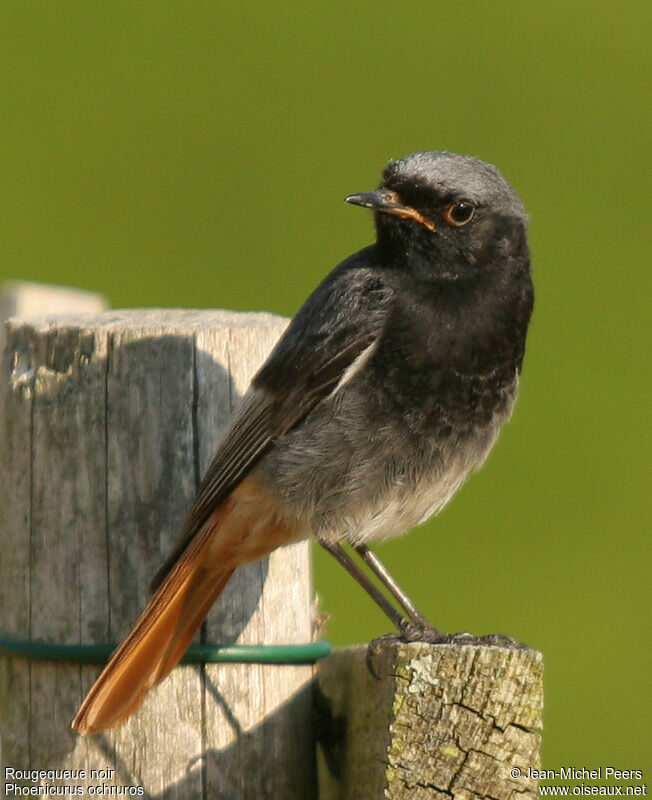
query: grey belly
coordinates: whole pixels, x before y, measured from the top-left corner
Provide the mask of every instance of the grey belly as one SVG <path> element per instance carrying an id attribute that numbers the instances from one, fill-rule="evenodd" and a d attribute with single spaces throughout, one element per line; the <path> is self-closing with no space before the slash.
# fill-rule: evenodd
<path id="1" fill-rule="evenodd" d="M 362 394 L 352 390 L 339 392 L 321 403 L 297 429 L 279 440 L 255 469 L 267 488 L 278 496 L 282 508 L 299 523 L 305 533 L 328 539 L 344 539 L 354 544 L 397 536 L 432 516 L 448 502 L 472 470 L 482 464 L 494 444 L 501 426 L 510 414 L 517 388 L 516 379 L 507 399 L 489 422 L 465 432 L 463 436 L 453 433 L 443 438 L 416 437 L 401 419 L 369 419 L 369 405 Z"/>

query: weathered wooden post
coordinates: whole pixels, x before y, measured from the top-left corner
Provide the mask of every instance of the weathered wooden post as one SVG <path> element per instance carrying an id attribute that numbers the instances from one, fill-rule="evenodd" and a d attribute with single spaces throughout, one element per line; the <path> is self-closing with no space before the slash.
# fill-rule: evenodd
<path id="1" fill-rule="evenodd" d="M 14 320 L 8 324 L 0 377 L 0 549 L 0 603 L 3 635 L 62 644 L 116 642 L 127 632 L 147 598 L 149 581 L 177 535 L 199 479 L 214 450 L 218 435 L 236 400 L 287 323 L 269 314 L 135 310 Z M 119 731 L 86 739 L 73 734 L 68 724 L 99 668 L 93 666 L 34 662 L 4 656 L 0 660 L 0 741 L 2 763 L 17 770 L 84 769 L 86 778 L 50 780 L 46 783 L 92 787 L 102 784 L 141 788 L 147 798 L 314 798 L 316 793 L 312 727 L 312 666 L 222 664 L 178 667 L 148 698 L 142 710 Z M 310 642 L 312 635 L 312 599 L 308 544 L 302 543 L 275 552 L 269 559 L 239 571 L 208 619 L 206 641 L 273 644 Z"/>
<path id="2" fill-rule="evenodd" d="M 543 702 L 541 654 L 533 650 L 483 646 L 399 644 L 386 647 L 373 662 L 380 679 L 372 678 L 365 663 L 366 647 L 339 650 L 320 663 L 318 672 L 320 724 L 320 800 L 445 800 L 450 797 L 471 800 L 488 797 L 498 800 L 536 797 L 537 781 L 527 777 L 528 768 L 539 768 L 541 718 Z"/>

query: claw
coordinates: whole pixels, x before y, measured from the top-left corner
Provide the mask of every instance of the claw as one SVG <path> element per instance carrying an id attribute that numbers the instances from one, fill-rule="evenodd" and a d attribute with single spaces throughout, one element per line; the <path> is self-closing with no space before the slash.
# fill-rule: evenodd
<path id="1" fill-rule="evenodd" d="M 365 661 L 367 668 L 372 676 L 377 680 L 381 679 L 374 666 L 373 660 L 383 649 L 385 645 L 402 641 L 404 641 L 402 635 L 395 633 L 388 633 L 372 640 L 368 645 L 365 657 Z"/>
<path id="2" fill-rule="evenodd" d="M 380 677 L 375 668 L 373 662 L 373 658 L 377 655 L 379 651 L 374 648 L 371 642 L 367 649 L 365 657 L 365 663 L 367 668 L 369 672 L 375 680 L 379 681 Z"/>
<path id="3" fill-rule="evenodd" d="M 505 634 L 490 634 L 483 637 L 480 637 L 481 643 L 504 648 L 521 650 L 528 649 L 527 645 L 516 640 Z"/>
<path id="4" fill-rule="evenodd" d="M 401 626 L 401 640 L 408 643 L 421 641 L 434 644 L 445 643 L 448 635 L 442 633 L 436 628 L 429 623 L 421 624 L 417 624 L 409 621 L 405 621 Z"/>
<path id="5" fill-rule="evenodd" d="M 389 633 L 376 638 L 369 643 L 365 657 L 365 662 L 369 671 L 375 679 L 380 680 L 380 676 L 374 667 L 373 660 L 387 644 L 409 643 L 421 641 L 435 644 L 448 642 L 447 635 L 441 633 L 432 625 L 418 625 L 404 618 L 399 625 L 400 633 Z"/>

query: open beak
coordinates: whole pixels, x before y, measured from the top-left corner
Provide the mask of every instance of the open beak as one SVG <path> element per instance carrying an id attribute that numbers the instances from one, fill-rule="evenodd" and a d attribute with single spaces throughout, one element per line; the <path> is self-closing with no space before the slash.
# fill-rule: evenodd
<path id="1" fill-rule="evenodd" d="M 417 210 L 410 206 L 403 204 L 398 194 L 391 190 L 382 188 L 372 192 L 367 192 L 351 195 L 345 198 L 345 202 L 406 219 L 411 219 L 424 226 L 429 230 L 434 232 L 436 228 L 435 224 L 424 216 Z"/>

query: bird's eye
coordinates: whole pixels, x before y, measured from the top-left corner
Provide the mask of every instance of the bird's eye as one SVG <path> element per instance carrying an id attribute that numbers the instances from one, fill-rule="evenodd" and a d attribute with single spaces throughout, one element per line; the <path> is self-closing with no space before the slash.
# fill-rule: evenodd
<path id="1" fill-rule="evenodd" d="M 467 224 L 473 217 L 475 210 L 474 205 L 467 201 L 461 201 L 449 205 L 444 209 L 443 214 L 444 221 L 451 226 L 461 226 Z"/>

